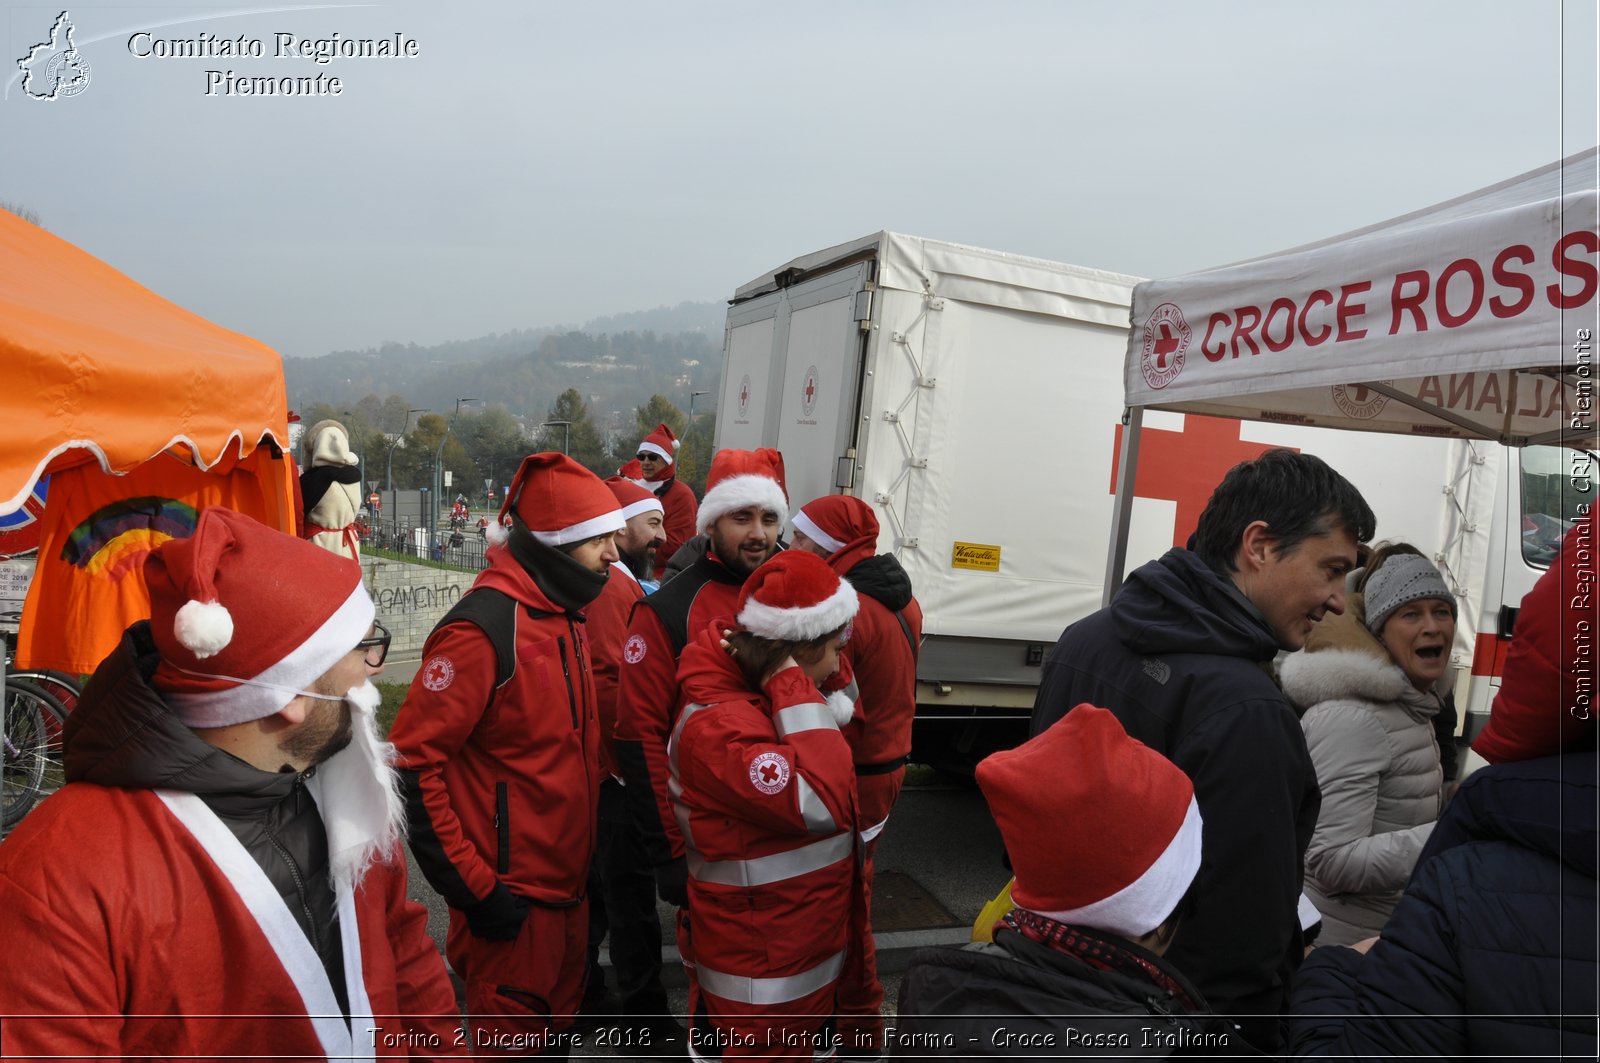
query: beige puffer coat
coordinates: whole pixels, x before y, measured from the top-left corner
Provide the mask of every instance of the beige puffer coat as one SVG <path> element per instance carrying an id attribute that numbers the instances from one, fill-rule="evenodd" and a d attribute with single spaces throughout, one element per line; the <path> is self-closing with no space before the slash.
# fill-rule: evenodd
<path id="1" fill-rule="evenodd" d="M 1316 944 L 1350 944 L 1379 933 L 1397 903 L 1441 808 L 1442 772 L 1432 719 L 1441 706 L 1435 693 L 1418 691 L 1380 643 L 1361 623 L 1358 597 L 1344 615 L 1327 614 L 1313 632 L 1304 650 L 1285 657 L 1279 674 L 1286 694 L 1302 714 L 1301 722 L 1322 793 L 1321 811 L 1305 860 L 1305 892 L 1325 921 Z"/>

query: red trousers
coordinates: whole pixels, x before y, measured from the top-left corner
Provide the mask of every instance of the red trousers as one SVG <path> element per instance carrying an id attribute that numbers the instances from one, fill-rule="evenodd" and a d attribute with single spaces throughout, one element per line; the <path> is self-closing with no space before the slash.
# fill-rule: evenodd
<path id="1" fill-rule="evenodd" d="M 588 904 L 561 909 L 532 906 L 515 941 L 488 941 L 472 936 L 463 917 L 452 910 L 445 949 L 451 965 L 465 982 L 470 1044 L 473 1055 L 566 1056 L 570 1038 L 564 1036 L 581 1005 L 587 971 Z"/>

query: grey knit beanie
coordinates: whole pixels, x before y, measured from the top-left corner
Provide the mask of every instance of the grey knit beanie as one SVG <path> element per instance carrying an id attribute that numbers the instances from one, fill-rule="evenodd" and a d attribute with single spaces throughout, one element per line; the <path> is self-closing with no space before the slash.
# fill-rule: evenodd
<path id="1" fill-rule="evenodd" d="M 1401 606 L 1423 599 L 1440 599 L 1448 603 L 1453 617 L 1457 615 L 1457 603 L 1438 570 L 1426 557 L 1412 554 L 1398 554 L 1389 557 L 1369 578 L 1364 591 L 1367 629 L 1376 635 L 1380 632 L 1386 620 Z"/>

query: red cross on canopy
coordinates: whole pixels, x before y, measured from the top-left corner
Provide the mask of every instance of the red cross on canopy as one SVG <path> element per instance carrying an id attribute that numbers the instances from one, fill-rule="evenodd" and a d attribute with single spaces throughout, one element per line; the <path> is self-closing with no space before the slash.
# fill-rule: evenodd
<path id="1" fill-rule="evenodd" d="M 1168 322 L 1162 321 L 1159 326 L 1160 337 L 1155 344 L 1153 350 L 1155 357 L 1155 363 L 1158 370 L 1165 370 L 1167 366 L 1166 357 L 1175 351 L 1179 345 L 1179 340 L 1172 332 Z"/>
<path id="2" fill-rule="evenodd" d="M 1270 450 L 1275 444 L 1247 442 L 1240 440 L 1241 421 L 1186 413 L 1182 432 L 1144 428 L 1141 435 L 1140 458 L 1135 478 L 1134 496 L 1145 498 L 1171 500 L 1177 503 L 1174 525 L 1173 546 L 1183 547 L 1197 527 L 1198 519 L 1215 487 L 1233 466 Z M 1115 430 L 1110 491 L 1114 494 L 1123 433 L 1121 424 Z"/>

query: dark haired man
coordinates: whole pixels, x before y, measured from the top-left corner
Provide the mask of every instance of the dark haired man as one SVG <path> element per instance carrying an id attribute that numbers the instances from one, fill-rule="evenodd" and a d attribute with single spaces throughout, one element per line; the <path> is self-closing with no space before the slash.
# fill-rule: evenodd
<path id="1" fill-rule="evenodd" d="M 617 555 L 613 539 L 626 523 L 614 495 L 594 474 L 560 453 L 537 453 L 524 459 L 507 490 L 501 514 L 489 531 L 488 567 L 428 636 L 417 673 L 391 731 L 406 786 L 412 849 L 421 870 L 451 909 L 445 952 L 464 983 L 473 1046 L 481 1053 L 565 1056 L 572 1042 L 565 1034 L 579 1008 L 585 982 L 588 923 L 586 887 L 595 838 L 599 782 L 599 724 L 584 611 L 602 594 Z"/>
<path id="2" fill-rule="evenodd" d="M 721 450 L 713 457 L 705 496 L 697 510 L 697 531 L 707 537 L 707 549 L 693 564 L 633 608 L 623 649 L 617 699 L 616 750 L 632 809 L 663 900 L 681 908 L 686 905 L 686 870 L 683 841 L 674 820 L 668 788 L 667 743 L 679 706 L 678 659 L 691 634 L 719 615 L 732 615 L 745 580 L 776 551 L 788 506 L 781 453 L 768 447 L 755 450 Z"/>
<path id="3" fill-rule="evenodd" d="M 1277 650 L 1298 650 L 1323 613 L 1344 611 L 1345 575 L 1356 563 L 1357 545 L 1374 534 L 1374 515 L 1355 487 L 1319 459 L 1281 448 L 1234 467 L 1217 487 L 1200 518 L 1193 549 L 1175 549 L 1132 572 L 1109 606 L 1067 628 L 1046 662 L 1034 709 L 1031 732 L 1035 735 L 1084 702 L 1110 708 L 1131 735 L 1167 756 L 1190 776 L 1205 823 L 1204 861 L 1196 882 L 1195 912 L 1180 928 L 1169 955 L 1221 1013 L 1233 1018 L 1247 1041 L 1268 1052 L 1279 1048 L 1288 981 L 1304 950 L 1298 908 L 1303 881 L 1302 860 L 1320 809 L 1320 794 L 1297 717 L 1269 673 Z"/>

